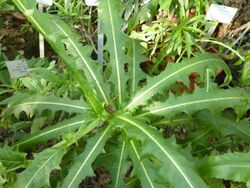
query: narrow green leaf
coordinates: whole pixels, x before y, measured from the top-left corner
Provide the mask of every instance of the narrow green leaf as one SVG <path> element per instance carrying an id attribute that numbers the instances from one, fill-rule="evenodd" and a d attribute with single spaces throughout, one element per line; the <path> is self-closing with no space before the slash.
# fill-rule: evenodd
<path id="1" fill-rule="evenodd" d="M 176 187 L 187 187 L 194 188 L 199 187 L 199 188 L 203 187 L 207 187 L 203 180 L 201 178 L 196 171 L 194 166 L 192 166 L 184 156 L 178 152 L 176 146 L 172 143 L 166 141 L 159 133 L 159 132 L 152 128 L 142 122 L 135 120 L 134 118 L 120 115 L 116 116 L 118 120 L 117 124 L 126 131 L 129 136 L 141 141 L 143 145 L 142 146 L 143 150 L 142 152 L 143 156 L 146 155 L 152 155 L 161 161 L 161 166 L 159 170 L 160 175 L 165 178 L 165 180 L 169 182 L 171 186 Z"/>
<path id="2" fill-rule="evenodd" d="M 190 115 L 200 110 L 205 109 L 209 109 L 217 114 L 227 108 L 234 108 L 240 117 L 250 108 L 250 93 L 243 89 L 220 89 L 214 90 L 210 92 L 205 91 L 205 89 L 201 88 L 197 88 L 193 94 L 189 94 L 178 97 L 172 95 L 167 101 L 163 102 L 158 102 L 147 108 L 146 109 L 150 111 L 142 114 L 142 116 L 150 114 L 164 115 L 170 117 L 175 115 L 178 113 L 184 112 Z"/>
<path id="3" fill-rule="evenodd" d="M 188 57 L 190 57 L 192 53 L 192 44 L 193 44 L 191 36 L 189 33 L 190 32 L 184 31 L 182 32 L 184 32 L 184 36 L 186 45 L 187 53 L 188 53 Z"/>
<path id="4" fill-rule="evenodd" d="M 0 161 L 0 188 L 3 188 L 3 186 L 7 181 L 6 177 L 4 177 L 4 176 L 6 169 L 2 164 Z"/>
<path id="5" fill-rule="evenodd" d="M 53 112 L 60 111 L 60 110 L 71 113 L 83 113 L 91 109 L 90 108 L 83 100 L 72 100 L 67 98 L 63 98 L 52 96 L 29 95 L 27 95 L 29 94 L 25 95 L 16 96 L 9 98 L 2 102 L 0 104 L 8 104 L 9 108 L 6 109 L 5 113 L 9 113 L 7 114 L 13 113 L 17 115 L 18 117 L 19 113 L 23 111 L 29 114 L 35 111 L 36 110 L 40 113 L 44 110 L 48 109 Z"/>
<path id="6" fill-rule="evenodd" d="M 74 57 L 65 47 L 65 40 L 69 40 L 74 47 L 75 44 L 75 50 L 79 54 L 81 50 L 79 50 L 75 43 L 75 35 L 72 31 L 69 35 L 68 31 L 70 31 L 69 26 L 65 23 L 52 15 L 42 13 L 35 8 L 37 4 L 36 0 L 13 0 L 13 2 L 24 14 L 27 18 L 38 31 L 42 34 L 52 47 L 59 56 L 63 59 L 65 63 L 73 74 L 74 74 L 87 98 L 91 105 L 97 113 L 101 113 L 101 104 L 95 93 L 94 88 L 90 86 L 86 79 L 81 74 L 83 73 L 77 69 L 76 62 Z M 98 76 L 92 78 L 96 84 L 98 80 Z M 90 58 L 86 55 L 80 54 L 81 57 Z M 87 61 L 82 60 L 85 67 L 87 65 Z M 83 71 L 90 71 L 88 68 Z M 92 71 L 97 74 L 99 72 Z M 56 19 L 56 24 L 55 22 Z"/>
<path id="7" fill-rule="evenodd" d="M 157 173 L 156 169 L 152 169 L 152 168 L 150 165 L 148 160 L 143 160 L 140 154 L 139 148 L 133 140 L 130 141 L 131 149 L 130 156 L 131 156 L 134 163 L 134 169 L 140 180 L 142 187 L 155 188 L 162 188 L 167 187 L 162 185 L 156 183 L 157 177 Z"/>
<path id="8" fill-rule="evenodd" d="M 62 78 L 55 73 L 50 70 L 46 68 L 38 67 L 40 68 L 33 68 L 29 69 L 31 73 L 35 73 L 40 75 L 38 76 L 44 79 L 53 83 L 61 83 L 61 84 L 65 82 L 67 80 L 62 80 Z"/>
<path id="9" fill-rule="evenodd" d="M 112 68 L 112 71 L 111 80 L 114 84 L 115 90 L 115 97 L 118 97 L 118 102 L 119 106 L 120 106 L 125 97 L 126 80 L 124 67 L 126 56 L 124 52 L 124 46 L 127 40 L 124 33 L 121 30 L 123 22 L 120 15 L 119 10 L 121 10 L 122 4 L 121 6 L 121 1 L 105 0 L 100 0 L 99 9 L 100 15 L 99 17 L 102 22 L 103 26 L 103 31 L 107 37 L 107 42 L 105 46 L 108 51 L 109 51 L 110 55 L 110 62 L 109 62 Z"/>
<path id="10" fill-rule="evenodd" d="M 215 75 L 216 69 L 223 68 L 226 74 L 225 83 L 227 83 L 230 81 L 231 77 L 230 71 L 227 65 L 217 56 L 210 54 L 197 54 L 195 57 L 187 60 L 185 60 L 181 63 L 177 64 L 169 64 L 165 71 L 162 72 L 159 76 L 153 77 L 147 79 L 148 84 L 140 90 L 139 90 L 135 96 L 126 108 L 130 110 L 140 105 L 145 104 L 146 101 L 156 94 L 160 92 L 164 89 L 168 88 L 177 81 L 183 81 L 184 83 L 189 82 L 188 77 L 192 72 L 199 72 L 202 78 L 204 78 L 206 74 L 206 69 L 211 69 Z"/>
<path id="11" fill-rule="evenodd" d="M 73 188 L 78 187 L 81 182 L 85 177 L 94 175 L 93 169 L 92 168 L 92 164 L 93 162 L 96 158 L 103 150 L 103 148 L 106 142 L 110 135 L 110 133 L 112 129 L 112 125 L 109 125 L 109 126 L 105 128 L 93 137 L 89 139 L 86 147 L 85 151 L 76 158 L 75 162 L 71 168 L 70 167 L 69 172 L 63 183 L 61 187 L 64 188 Z"/>
<path id="12" fill-rule="evenodd" d="M 77 35 L 73 33 L 69 27 L 60 20 L 52 19 L 52 24 L 53 22 L 58 29 L 58 30 L 62 32 L 66 38 L 64 41 L 67 46 L 68 53 L 76 58 L 76 60 L 78 68 L 79 68 L 85 72 L 87 78 L 90 79 L 91 77 L 91 82 L 96 88 L 99 93 L 102 97 L 106 104 L 108 104 L 108 95 L 109 94 L 106 92 L 110 90 L 104 86 L 108 86 L 104 82 L 101 72 L 102 70 L 102 66 L 101 66 L 95 62 L 90 58 L 92 52 L 92 48 L 89 46 L 82 46 L 74 36 Z"/>
<path id="13" fill-rule="evenodd" d="M 34 159 L 28 167 L 21 173 L 17 175 L 17 179 L 13 186 L 13 188 L 21 188 L 19 187 L 26 188 L 32 188 L 37 187 L 35 188 L 46 187 L 50 187 L 49 177 L 52 170 L 59 169 L 60 169 L 59 165 L 63 156 L 65 152 L 64 148 L 51 148 L 45 150 L 38 154 L 34 154 Z"/>
<path id="14" fill-rule="evenodd" d="M 245 62 L 244 66 L 242 70 L 240 81 L 241 85 L 242 84 L 250 85 L 250 60 L 246 62 Z"/>
<path id="15" fill-rule="evenodd" d="M 26 158 L 26 154 L 24 153 L 20 153 L 22 152 L 15 151 L 10 148 L 6 146 L 2 148 L 0 148 L 0 164 L 1 162 L 3 166 L 8 169 L 17 167 L 18 166 L 23 164 Z"/>
<path id="16" fill-rule="evenodd" d="M 200 167 L 200 173 L 208 177 L 218 178 L 235 181 L 242 182 L 250 183 L 250 153 L 229 153 L 224 155 L 212 156 L 208 157 L 208 158 Z"/>
<path id="17" fill-rule="evenodd" d="M 234 135 L 243 140 L 249 143 L 250 143 L 250 124 L 249 119 L 246 118 L 239 121 L 237 121 L 236 117 L 235 119 L 231 113 L 224 113 L 220 116 L 213 116 L 209 113 L 199 113 L 195 116 L 199 119 L 206 125 L 211 127 L 212 126 L 217 129 L 218 132 L 221 132 L 222 136 L 225 137 L 229 135 Z"/>
<path id="18" fill-rule="evenodd" d="M 113 136 L 105 146 L 105 153 L 99 155 L 95 162 L 95 166 L 100 167 L 100 166 L 104 166 L 110 172 L 112 179 L 111 183 L 106 186 L 109 188 L 121 188 L 125 187 L 125 185 L 124 178 L 129 167 L 127 160 L 126 162 L 127 156 L 127 143 L 121 140 L 123 139 L 119 136 Z"/>
<path id="19" fill-rule="evenodd" d="M 58 138 L 62 135 L 67 133 L 72 132 L 78 129 L 82 126 L 86 125 L 87 121 L 91 121 L 85 116 L 81 115 L 74 118 L 69 119 L 61 122 L 55 125 L 51 126 L 48 127 L 40 131 L 35 132 L 26 136 L 22 137 L 22 139 L 17 142 L 14 146 L 14 147 L 18 147 L 21 149 L 33 146 L 40 143 L 46 143 L 49 139 Z"/>
<path id="20" fill-rule="evenodd" d="M 131 58 L 128 69 L 129 69 L 130 78 L 132 78 L 129 81 L 131 95 L 133 96 L 138 89 L 138 87 L 139 81 L 146 77 L 146 74 L 142 71 L 140 67 L 140 63 L 144 62 L 146 59 L 145 57 L 141 55 L 142 51 L 142 47 L 139 43 L 139 42 L 133 39 L 131 40 L 129 40 L 128 48 L 128 52 Z"/>

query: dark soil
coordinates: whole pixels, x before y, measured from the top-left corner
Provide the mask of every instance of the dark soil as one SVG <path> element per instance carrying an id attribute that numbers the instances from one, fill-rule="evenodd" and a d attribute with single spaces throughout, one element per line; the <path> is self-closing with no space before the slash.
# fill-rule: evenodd
<path id="1" fill-rule="evenodd" d="M 111 182 L 111 177 L 109 173 L 104 167 L 100 167 L 99 169 L 98 167 L 95 171 L 96 176 L 91 177 L 87 177 L 79 186 L 79 188 L 103 188 L 103 187 Z"/>
<path id="2" fill-rule="evenodd" d="M 0 143 L 4 142 L 8 135 L 8 134 L 7 130 L 1 127 L 0 128 Z"/>
<path id="3" fill-rule="evenodd" d="M 3 25 L 0 29 L 0 42 L 2 46 L 4 52 L 10 60 L 14 59 L 17 55 L 22 55 L 27 58 L 36 57 L 40 56 L 39 55 L 38 42 L 38 35 L 31 27 L 26 21 L 26 19 L 21 15 L 23 14 L 15 13 L 5 13 L 7 14 L 0 15 L 1 18 L 2 16 L 3 21 Z"/>

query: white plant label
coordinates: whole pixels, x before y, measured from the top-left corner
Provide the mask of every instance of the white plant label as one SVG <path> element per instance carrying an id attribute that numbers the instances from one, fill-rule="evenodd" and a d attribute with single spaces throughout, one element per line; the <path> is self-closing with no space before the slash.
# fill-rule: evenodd
<path id="1" fill-rule="evenodd" d="M 98 0 L 85 0 L 85 4 L 88 6 L 98 6 L 99 5 Z"/>
<path id="2" fill-rule="evenodd" d="M 53 0 L 36 0 L 38 4 L 40 4 L 50 6 L 53 4 Z"/>
<path id="3" fill-rule="evenodd" d="M 6 63 L 7 67 L 10 74 L 10 77 L 13 78 L 18 78 L 23 77 L 29 75 L 28 66 L 28 65 L 25 59 L 20 59 L 22 60 L 6 61 Z"/>
<path id="4" fill-rule="evenodd" d="M 217 21 L 226 24 L 230 24 L 232 21 L 234 17 L 238 10 L 237 8 L 236 8 L 225 6 L 213 4 L 210 5 L 208 12 L 206 16 L 206 19 L 212 21 Z"/>

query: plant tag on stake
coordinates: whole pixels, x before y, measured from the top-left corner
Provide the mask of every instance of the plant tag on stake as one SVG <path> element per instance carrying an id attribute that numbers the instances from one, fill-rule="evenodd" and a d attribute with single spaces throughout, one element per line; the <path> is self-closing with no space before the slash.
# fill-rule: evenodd
<path id="1" fill-rule="evenodd" d="M 10 74 L 10 77 L 13 78 L 18 78 L 23 77 L 29 75 L 28 66 L 28 65 L 25 59 L 20 59 L 22 60 L 6 61 L 6 63 L 7 67 Z"/>
<path id="2" fill-rule="evenodd" d="M 39 48 L 40 58 L 44 58 L 45 56 L 45 51 L 44 40 L 43 36 L 39 33 Z M 53 4 L 53 0 L 36 0 L 36 1 L 38 4 L 38 8 L 42 13 L 43 11 L 43 7 L 44 5 L 51 6 Z"/>
<path id="3" fill-rule="evenodd" d="M 37 0 L 35 1 L 39 4 L 50 6 L 53 4 L 53 0 Z"/>
<path id="4" fill-rule="evenodd" d="M 85 0 L 85 4 L 88 6 L 98 6 L 99 5 L 98 0 Z"/>
<path id="5" fill-rule="evenodd" d="M 211 5 L 206 16 L 206 18 L 207 20 L 220 22 L 226 24 L 230 24 L 232 21 L 234 17 L 238 10 L 237 8 L 236 8 L 225 6 L 213 4 L 211 4 Z"/>
<path id="6" fill-rule="evenodd" d="M 208 36 L 210 37 L 213 34 L 217 27 L 220 22 L 226 24 L 230 24 L 232 21 L 234 17 L 238 10 L 237 8 L 236 8 L 225 6 L 215 4 L 211 4 L 208 11 L 206 16 L 206 20 L 213 21 L 214 23 L 212 27 L 208 30 L 207 35 Z M 203 49 L 206 45 L 206 43 L 203 43 L 202 45 Z"/>

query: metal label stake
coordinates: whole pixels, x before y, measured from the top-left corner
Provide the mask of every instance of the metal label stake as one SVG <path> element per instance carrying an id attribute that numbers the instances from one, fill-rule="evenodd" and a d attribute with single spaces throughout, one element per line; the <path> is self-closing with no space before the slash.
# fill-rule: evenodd
<path id="1" fill-rule="evenodd" d="M 39 54 L 40 58 L 44 58 L 45 56 L 45 45 L 44 38 L 39 32 Z M 49 6 L 51 6 L 53 4 L 53 0 L 36 0 L 36 1 L 38 4 L 38 10 L 42 12 L 43 12 L 44 5 Z"/>
<path id="2" fill-rule="evenodd" d="M 45 58 L 45 51 L 44 36 L 43 38 L 42 34 L 39 33 L 39 54 L 40 58 Z M 38 7 L 39 11 L 43 12 L 43 5 L 42 4 L 38 4 Z"/>
<path id="3" fill-rule="evenodd" d="M 215 31 L 219 23 L 228 24 L 230 24 L 232 21 L 234 17 L 238 10 L 237 8 L 220 5 L 215 4 L 211 4 L 206 15 L 206 20 L 213 21 L 213 25 L 208 31 L 206 35 L 207 37 L 211 37 Z M 203 48 L 206 47 L 206 43 L 205 41 L 202 45 Z"/>
<path id="4" fill-rule="evenodd" d="M 99 64 L 103 64 L 103 56 L 104 40 L 104 36 L 102 32 L 101 34 L 102 29 L 102 25 L 101 20 L 100 22 L 98 18 L 98 28 L 97 27 L 98 33 L 97 49 L 98 47 L 97 51 L 98 55 L 97 53 L 98 57 L 98 62 Z M 98 6 L 99 4 L 97 0 L 85 0 L 85 4 L 88 6 Z M 98 11 L 98 16 L 99 18 L 99 9 Z"/>

